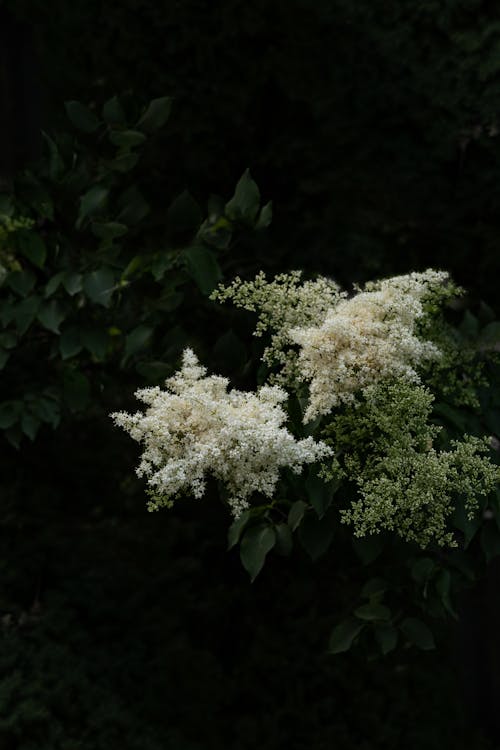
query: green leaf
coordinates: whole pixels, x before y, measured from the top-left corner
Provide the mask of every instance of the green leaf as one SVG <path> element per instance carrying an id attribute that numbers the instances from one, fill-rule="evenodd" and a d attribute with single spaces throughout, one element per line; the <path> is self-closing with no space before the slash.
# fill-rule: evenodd
<path id="1" fill-rule="evenodd" d="M 308 507 L 306 503 L 300 500 L 294 502 L 289 511 L 288 516 L 288 524 L 290 527 L 292 532 L 296 530 L 302 521 L 305 512 Z"/>
<path id="2" fill-rule="evenodd" d="M 171 112 L 172 100 L 170 97 L 162 97 L 151 100 L 145 111 L 136 124 L 136 127 L 147 133 L 151 133 L 161 128 L 168 120 Z"/>
<path id="3" fill-rule="evenodd" d="M 109 269 L 103 268 L 85 275 L 83 282 L 83 288 L 85 293 L 92 302 L 99 304 L 105 307 L 109 307 L 114 290 L 115 281 L 113 272 Z"/>
<path id="4" fill-rule="evenodd" d="M 246 571 L 250 574 L 252 583 L 263 567 L 267 554 L 275 544 L 276 538 L 275 532 L 272 526 L 266 526 L 260 525 L 251 527 L 244 532 L 240 548 L 240 555 L 242 563 Z"/>
<path id="5" fill-rule="evenodd" d="M 237 220 L 242 220 L 251 224 L 255 221 L 260 205 L 260 192 L 258 187 L 251 176 L 248 168 L 238 182 L 235 191 L 233 198 L 226 204 L 226 212 L 228 217 Z"/>
<path id="6" fill-rule="evenodd" d="M 50 424 L 53 428 L 57 427 L 60 421 L 60 405 L 58 401 L 51 397 L 46 395 L 37 395 L 33 400 L 31 407 L 31 411 L 43 422 Z"/>
<path id="7" fill-rule="evenodd" d="M 33 415 L 28 412 L 24 411 L 21 418 L 21 428 L 23 432 L 32 442 L 35 438 L 40 426 L 40 421 Z"/>
<path id="8" fill-rule="evenodd" d="M 65 109 L 68 116 L 73 125 L 79 130 L 86 133 L 90 133 L 94 132 L 98 129 L 100 122 L 96 115 L 87 107 L 79 102 L 74 100 L 65 102 Z"/>
<path id="9" fill-rule="evenodd" d="M 500 533 L 496 524 L 492 521 L 488 521 L 483 526 L 481 532 L 481 547 L 488 562 L 500 554 Z"/>
<path id="10" fill-rule="evenodd" d="M 142 132 L 135 130 L 117 130 L 109 132 L 109 139 L 113 145 L 115 145 L 121 148 L 132 148 L 145 142 L 148 138 Z"/>
<path id="11" fill-rule="evenodd" d="M 26 230 L 20 230 L 17 234 L 17 243 L 19 250 L 31 263 L 39 268 L 42 268 L 45 262 L 47 256 L 47 252 L 45 244 L 43 240 L 39 235 L 32 231 Z"/>
<path id="12" fill-rule="evenodd" d="M 239 541 L 240 537 L 248 522 L 251 516 L 250 510 L 246 510 L 235 520 L 233 522 L 229 528 L 228 533 L 228 550 L 232 549 Z"/>
<path id="13" fill-rule="evenodd" d="M 332 541 L 334 533 L 334 529 L 331 517 L 327 516 L 321 519 L 319 519 L 310 513 L 306 515 L 299 528 L 299 538 L 302 545 L 313 561 L 317 560 L 321 556 L 326 553 Z"/>
<path id="14" fill-rule="evenodd" d="M 118 202 L 121 210 L 116 218 L 116 222 L 131 226 L 137 224 L 150 213 L 150 207 L 142 194 L 134 184 L 122 194 Z"/>
<path id="15" fill-rule="evenodd" d="M 383 655 L 385 655 L 396 648 L 398 637 L 398 632 L 392 625 L 386 624 L 380 624 L 375 627 L 375 637 Z"/>
<path id="16" fill-rule="evenodd" d="M 80 331 L 80 337 L 82 344 L 87 350 L 91 354 L 98 360 L 102 360 L 106 357 L 108 344 L 108 337 L 106 333 L 103 329 L 96 327 L 83 327 Z"/>
<path id="17" fill-rule="evenodd" d="M 44 303 L 38 312 L 38 320 L 46 329 L 56 334 L 59 334 L 59 326 L 65 317 L 65 313 L 57 301 L 53 300 L 47 303 Z"/>
<path id="18" fill-rule="evenodd" d="M 64 273 L 65 272 L 61 271 L 52 276 L 47 283 L 45 287 L 45 297 L 50 297 L 59 287 L 64 277 Z"/>
<path id="19" fill-rule="evenodd" d="M 48 175 L 51 179 L 56 181 L 61 178 L 65 170 L 65 166 L 58 147 L 54 141 L 44 132 L 42 130 L 42 136 L 48 151 L 49 158 L 48 163 Z"/>
<path id="20" fill-rule="evenodd" d="M 99 238 L 107 242 L 111 242 L 115 239 L 125 235 L 128 231 L 128 227 L 124 224 L 117 222 L 92 222 L 91 227 L 92 233 Z"/>
<path id="21" fill-rule="evenodd" d="M 125 173 L 133 169 L 137 164 L 139 160 L 139 155 L 134 152 L 125 152 L 117 155 L 116 158 L 109 162 L 109 168 L 113 170 L 121 173 Z"/>
<path id="22" fill-rule="evenodd" d="M 445 569 L 441 570 L 436 578 L 435 586 L 436 590 L 440 597 L 442 603 L 446 610 L 457 620 L 458 616 L 453 606 L 451 599 L 451 575 L 449 571 Z"/>
<path id="23" fill-rule="evenodd" d="M 194 280 L 203 294 L 207 296 L 212 292 L 222 278 L 222 274 L 219 266 L 214 254 L 208 248 L 201 246 L 191 246 L 185 250 L 183 254 L 187 271 Z"/>
<path id="24" fill-rule="evenodd" d="M 15 271 L 8 274 L 7 281 L 8 286 L 20 296 L 25 297 L 31 292 L 34 287 L 37 279 L 31 271 Z"/>
<path id="25" fill-rule="evenodd" d="M 83 288 L 83 278 L 82 274 L 74 272 L 66 272 L 63 277 L 62 283 L 67 293 L 71 296 L 73 296 L 77 293 L 81 292 Z"/>
<path id="26" fill-rule="evenodd" d="M 17 338 L 16 334 L 12 331 L 5 331 L 0 334 L 0 346 L 6 349 L 10 349 L 15 348 L 17 342 Z"/>
<path id="27" fill-rule="evenodd" d="M 415 645 L 422 650 L 430 650 L 435 648 L 435 643 L 433 635 L 428 626 L 420 620 L 415 618 L 406 618 L 400 625 L 401 630 L 409 642 Z"/>
<path id="28" fill-rule="evenodd" d="M 319 518 L 323 518 L 326 512 L 332 503 L 336 487 L 332 482 L 326 482 L 319 477 L 316 471 L 311 470 L 307 479 L 306 478 L 305 486 L 308 498 Z"/>
<path id="29" fill-rule="evenodd" d="M 272 201 L 269 201 L 261 210 L 257 221 L 255 227 L 256 230 L 260 230 L 265 228 L 269 226 L 272 220 L 273 214 L 272 205 Z"/>
<path id="30" fill-rule="evenodd" d="M 80 329 L 74 326 L 69 327 L 65 328 L 61 335 L 59 342 L 59 348 L 63 360 L 76 356 L 82 349 L 82 344 L 80 338 Z"/>
<path id="31" fill-rule="evenodd" d="M 69 409 L 74 412 L 82 411 L 90 404 L 90 383 L 84 374 L 74 369 L 69 369 L 65 371 L 63 381 L 63 393 L 64 399 Z"/>
<path id="32" fill-rule="evenodd" d="M 108 125 L 117 126 L 122 126 L 126 124 L 126 116 L 122 106 L 117 96 L 114 96 L 105 102 L 102 109 L 102 116 L 104 120 Z"/>
<path id="33" fill-rule="evenodd" d="M 361 596 L 364 598 L 368 598 L 382 594 L 388 589 L 388 584 L 385 579 L 376 577 L 369 580 L 365 583 L 361 591 Z"/>
<path id="34" fill-rule="evenodd" d="M 381 553 L 384 545 L 384 541 L 382 536 L 378 534 L 357 538 L 359 537 L 352 538 L 352 545 L 356 554 L 364 565 L 367 565 L 374 561 Z"/>
<path id="35" fill-rule="evenodd" d="M 3 369 L 7 363 L 10 357 L 10 352 L 7 351 L 1 348 L 0 349 L 0 370 L 4 370 Z"/>
<path id="36" fill-rule="evenodd" d="M 482 330 L 479 337 L 479 342 L 481 347 L 485 348 L 494 347 L 500 343 L 500 321 L 494 321 L 485 326 Z"/>
<path id="37" fill-rule="evenodd" d="M 125 357 L 127 358 L 146 347 L 150 341 L 153 333 L 153 329 L 151 326 L 139 325 L 127 335 L 125 342 Z"/>
<path id="38" fill-rule="evenodd" d="M 41 299 L 37 296 L 32 296 L 24 300 L 15 306 L 14 317 L 20 335 L 23 335 L 28 329 L 35 319 L 41 302 Z"/>
<path id="39" fill-rule="evenodd" d="M 23 409 L 23 402 L 11 400 L 0 403 L 0 429 L 7 429 L 14 425 L 18 421 Z"/>
<path id="40" fill-rule="evenodd" d="M 411 567 L 412 578 L 419 584 L 423 584 L 430 579 L 435 569 L 435 562 L 430 558 L 424 557 L 416 560 Z"/>
<path id="41" fill-rule="evenodd" d="M 284 523 L 275 525 L 276 543 L 276 551 L 281 555 L 286 556 L 290 556 L 293 546 L 292 532 L 288 524 Z"/>
<path id="42" fill-rule="evenodd" d="M 389 620 L 391 616 L 391 612 L 389 608 L 376 602 L 372 601 L 357 608 L 354 613 L 357 618 L 367 621 L 380 621 Z"/>
<path id="43" fill-rule="evenodd" d="M 328 651 L 331 654 L 336 654 L 345 652 L 349 650 L 357 636 L 358 636 L 364 627 L 364 624 L 353 618 L 350 618 L 338 624 L 333 630 L 330 637 Z"/>
<path id="44" fill-rule="evenodd" d="M 184 191 L 172 202 L 168 209 L 166 219 L 167 236 L 173 241 L 188 243 L 196 234 L 200 227 L 202 216 L 200 207 L 188 191 Z"/>
<path id="45" fill-rule="evenodd" d="M 106 205 L 109 193 L 109 189 L 101 185 L 95 185 L 86 192 L 80 199 L 80 205 L 78 217 L 75 225 L 78 230 L 81 227 L 84 220 L 89 217 L 94 215 L 103 210 Z"/>

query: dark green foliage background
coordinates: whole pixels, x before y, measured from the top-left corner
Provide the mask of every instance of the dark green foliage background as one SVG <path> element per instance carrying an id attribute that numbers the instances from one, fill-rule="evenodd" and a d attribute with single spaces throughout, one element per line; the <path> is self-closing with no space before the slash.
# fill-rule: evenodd
<path id="1" fill-rule="evenodd" d="M 215 501 L 180 505 L 172 512 L 146 514 L 142 487 L 132 476 L 137 450 L 105 421 L 111 408 L 131 407 L 130 393 L 143 379 L 133 363 L 122 371 L 94 363 L 87 366 L 96 412 L 66 418 L 55 433 L 44 426 L 34 444 L 24 440 L 20 454 L 7 443 L 2 449 L 2 578 L 0 662 L 0 747 L 30 750 L 208 750 L 218 748 L 395 748 L 482 747 L 480 737 L 464 735 L 461 690 L 464 644 L 445 635 L 438 653 L 405 649 L 383 660 L 367 661 L 365 651 L 331 658 L 324 655 L 330 629 L 342 612 L 350 583 L 342 573 L 344 549 L 313 565 L 302 552 L 284 561 L 275 556 L 252 586 L 235 553 L 226 553 L 227 514 Z M 343 283 L 430 266 L 448 268 L 457 280 L 498 311 L 499 110 L 500 23 L 494 8 L 485 2 L 277 1 L 273 2 L 120 0 L 68 4 L 65 0 L 15 0 L 10 9 L 32 29 L 38 51 L 44 103 L 42 126 L 48 131 L 68 129 L 62 102 L 75 99 L 97 106 L 117 92 L 137 108 L 150 97 L 173 95 L 173 116 L 146 153 L 143 168 L 155 218 L 136 239 L 152 249 L 161 236 L 161 221 L 173 199 L 186 187 L 203 206 L 212 192 L 227 197 L 248 165 L 266 199 L 274 199 L 274 219 L 266 238 L 239 238 L 222 264 L 226 278 L 263 268 L 270 273 L 295 267 L 332 274 Z M 194 285 L 179 309 L 168 316 L 177 340 L 160 345 L 175 358 L 190 335 L 202 342 L 204 322 L 210 321 L 203 358 L 211 366 L 233 375 L 227 355 L 211 348 L 229 324 L 226 313 L 207 312 L 207 304 Z M 230 321 L 244 338 L 248 323 L 239 316 Z M 238 371 L 237 384 L 252 385 L 248 373 Z"/>

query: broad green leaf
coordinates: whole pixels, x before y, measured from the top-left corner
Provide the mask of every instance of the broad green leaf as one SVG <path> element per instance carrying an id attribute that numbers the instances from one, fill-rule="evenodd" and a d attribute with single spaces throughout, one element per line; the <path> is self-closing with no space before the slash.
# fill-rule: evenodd
<path id="1" fill-rule="evenodd" d="M 308 498 L 319 518 L 323 518 L 326 512 L 332 503 L 336 487 L 332 482 L 326 482 L 320 478 L 315 470 L 311 470 L 307 479 L 306 478 L 305 486 Z"/>
<path id="2" fill-rule="evenodd" d="M 375 637 L 384 656 L 396 647 L 398 638 L 398 632 L 391 624 L 380 624 L 375 627 Z"/>
<path id="3" fill-rule="evenodd" d="M 292 532 L 288 524 L 284 523 L 275 525 L 276 543 L 276 551 L 283 556 L 289 556 L 293 547 L 293 543 Z"/>
<path id="4" fill-rule="evenodd" d="M 114 130 L 109 133 L 109 139 L 113 145 L 115 145 L 121 148 L 131 148 L 140 145 L 146 141 L 147 137 L 142 132 L 135 130 Z"/>
<path id="5" fill-rule="evenodd" d="M 27 298 L 15 306 L 14 317 L 19 332 L 22 336 L 26 332 L 35 319 L 41 302 L 40 296 L 32 296 Z"/>
<path id="6" fill-rule="evenodd" d="M 245 221 L 252 224 L 255 220 L 260 207 L 260 192 L 258 186 L 252 178 L 248 168 L 238 182 L 232 199 L 226 204 L 226 213 L 229 218 Z"/>
<path id="7" fill-rule="evenodd" d="M 400 625 L 401 630 L 409 642 L 415 645 L 422 650 L 430 650 L 435 648 L 435 642 L 432 632 L 426 624 L 417 618 L 406 618 Z"/>
<path id="8" fill-rule="evenodd" d="M 8 429 L 18 421 L 23 411 L 23 404 L 19 401 L 10 400 L 0 403 L 0 429 Z"/>
<path id="9" fill-rule="evenodd" d="M 116 222 L 92 222 L 91 227 L 92 233 L 99 238 L 110 242 L 115 239 L 124 235 L 128 232 L 128 227 L 124 224 Z"/>
<path id="10" fill-rule="evenodd" d="M 115 281 L 113 272 L 109 269 L 104 268 L 97 270 L 85 275 L 83 282 L 83 288 L 85 293 L 92 302 L 108 307 L 111 301 L 114 290 Z"/>
<path id="11" fill-rule="evenodd" d="M 389 620 L 391 616 L 391 612 L 389 608 L 376 602 L 372 601 L 359 607 L 354 611 L 354 615 L 361 620 L 370 621 L 382 621 Z"/>
<path id="12" fill-rule="evenodd" d="M 41 421 L 50 424 L 53 428 L 57 427 L 60 421 L 60 404 L 56 399 L 44 394 L 37 394 L 33 399 L 30 406 L 32 413 L 36 415 Z"/>
<path id="13" fill-rule="evenodd" d="M 153 328 L 150 326 L 144 325 L 140 325 L 128 334 L 125 340 L 125 356 L 129 357 L 146 347 L 150 341 L 153 333 Z"/>
<path id="14" fill-rule="evenodd" d="M 8 286 L 20 296 L 25 297 L 33 290 L 36 282 L 36 276 L 30 271 L 15 271 L 8 274 L 7 281 Z"/>
<path id="15" fill-rule="evenodd" d="M 109 168 L 115 171 L 122 173 L 128 172 L 134 168 L 137 164 L 139 160 L 139 155 L 134 152 L 125 152 L 117 155 L 113 160 L 109 162 Z"/>
<path id="16" fill-rule="evenodd" d="M 40 421 L 33 415 L 28 412 L 24 411 L 21 418 L 21 428 L 24 434 L 26 435 L 33 441 L 35 438 L 40 426 Z"/>
<path id="17" fill-rule="evenodd" d="M 299 538 L 302 545 L 313 561 L 325 554 L 331 544 L 334 534 L 334 529 L 331 517 L 327 516 L 319 520 L 314 514 L 309 513 L 305 517 L 299 527 Z"/>
<path id="18" fill-rule="evenodd" d="M 245 510 L 236 520 L 235 519 L 229 528 L 228 533 L 228 550 L 232 549 L 239 541 L 240 537 L 250 518 L 251 514 L 249 510 Z"/>
<path id="19" fill-rule="evenodd" d="M 130 226 L 137 224 L 150 213 L 150 207 L 142 194 L 134 184 L 122 194 L 118 202 L 120 211 L 115 221 Z"/>
<path id="20" fill-rule="evenodd" d="M 276 538 L 274 529 L 270 526 L 259 525 L 251 527 L 244 532 L 240 547 L 240 555 L 242 563 L 245 569 L 249 573 L 252 583 L 263 567 L 267 554 L 275 544 Z"/>
<path id="21" fill-rule="evenodd" d="M 65 312 L 56 300 L 51 300 L 51 301 L 43 304 L 39 310 L 37 316 L 40 323 L 48 330 L 56 334 L 59 334 L 59 327 L 65 316 Z"/>
<path id="22" fill-rule="evenodd" d="M 80 339 L 83 345 L 87 350 L 91 354 L 98 360 L 102 360 L 106 357 L 108 344 L 108 335 L 102 328 L 94 327 L 82 327 L 80 330 Z"/>
<path id="23" fill-rule="evenodd" d="M 47 256 L 47 252 L 45 244 L 43 240 L 39 235 L 32 231 L 26 230 L 20 230 L 17 234 L 17 243 L 19 250 L 31 263 L 39 268 L 43 267 Z"/>
<path id="24" fill-rule="evenodd" d="M 271 223 L 273 214 L 272 205 L 272 201 L 269 201 L 261 210 L 258 219 L 255 226 L 255 229 L 258 230 L 268 227 Z"/>
<path id="25" fill-rule="evenodd" d="M 109 193 L 109 189 L 101 185 L 96 185 L 91 188 L 81 197 L 78 218 L 76 224 L 77 229 L 81 227 L 84 220 L 102 211 L 106 205 Z"/>
<path id="26" fill-rule="evenodd" d="M 290 527 L 292 532 L 296 530 L 302 521 L 305 512 L 307 508 L 307 504 L 301 500 L 299 500 L 294 502 L 289 511 L 288 516 L 288 524 Z"/>
<path id="27" fill-rule="evenodd" d="M 66 272 L 63 277 L 62 283 L 67 293 L 71 296 L 73 296 L 77 293 L 81 292 L 83 288 L 83 277 L 81 273 L 73 272 Z"/>
<path id="28" fill-rule="evenodd" d="M 220 268 L 213 252 L 207 248 L 202 246 L 193 246 L 186 249 L 183 254 L 187 271 L 194 280 L 203 294 L 207 296 L 212 292 L 222 278 L 222 274 Z"/>
<path id="29" fill-rule="evenodd" d="M 86 133 L 94 133 L 98 128 L 100 123 L 98 117 L 87 107 L 78 101 L 73 100 L 65 102 L 66 113 L 73 125 L 79 130 Z"/>
<path id="30" fill-rule="evenodd" d="M 177 196 L 168 208 L 166 219 L 166 224 L 167 236 L 174 241 L 183 241 L 185 244 L 195 236 L 200 227 L 202 216 L 200 207 L 188 191 L 185 191 Z"/>
<path id="31" fill-rule="evenodd" d="M 145 111 L 136 124 L 136 127 L 147 133 L 152 133 L 162 127 L 168 120 L 171 112 L 172 100 L 170 97 L 162 97 L 151 100 Z"/>
<path id="32" fill-rule="evenodd" d="M 357 636 L 358 636 L 365 626 L 354 618 L 350 618 L 338 624 L 333 630 L 330 637 L 328 651 L 331 654 L 336 654 L 345 652 L 349 650 Z"/>
<path id="33" fill-rule="evenodd" d="M 65 272 L 61 271 L 52 276 L 47 283 L 45 287 L 45 297 L 50 297 L 59 287 L 64 277 L 64 273 Z"/>
<path id="34" fill-rule="evenodd" d="M 63 360 L 76 356 L 82 349 L 82 345 L 80 337 L 80 331 L 78 327 L 74 326 L 71 326 L 64 329 L 59 340 L 59 348 Z"/>
<path id="35" fill-rule="evenodd" d="M 386 580 L 382 578 L 373 578 L 367 581 L 362 588 L 361 593 L 362 598 L 368 598 L 382 594 L 388 589 L 388 584 Z"/>
<path id="36" fill-rule="evenodd" d="M 126 124 L 126 116 L 122 106 L 117 96 L 113 96 L 103 104 L 102 113 L 103 120 L 109 125 L 116 126 L 122 126 Z"/>
<path id="37" fill-rule="evenodd" d="M 15 347 L 17 343 L 17 338 L 16 334 L 12 331 L 5 331 L 0 334 L 0 346 L 5 349 L 11 349 Z"/>

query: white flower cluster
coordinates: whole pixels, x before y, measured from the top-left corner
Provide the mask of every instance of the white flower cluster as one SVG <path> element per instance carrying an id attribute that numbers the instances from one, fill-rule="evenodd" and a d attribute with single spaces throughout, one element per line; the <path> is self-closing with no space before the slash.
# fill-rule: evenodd
<path id="1" fill-rule="evenodd" d="M 280 373 L 271 377 L 271 381 L 289 384 L 299 380 L 297 368 L 297 354 L 293 349 L 289 333 L 291 329 L 300 326 L 320 325 L 329 309 L 336 305 L 345 295 L 333 280 L 320 276 L 313 281 L 301 281 L 302 271 L 278 274 L 271 282 L 267 280 L 264 272 L 260 272 L 252 281 L 244 282 L 237 276 L 227 288 L 222 285 L 212 294 L 212 299 L 222 302 L 229 300 L 236 306 L 258 314 L 258 320 L 254 335 L 260 338 L 266 331 L 271 331 L 271 341 L 264 351 L 263 360 L 268 365 L 280 365 Z"/>
<path id="2" fill-rule="evenodd" d="M 290 339 L 301 347 L 297 365 L 303 378 L 310 382 L 310 399 L 304 421 L 309 421 L 320 415 L 326 414 L 339 404 L 353 402 L 357 391 L 386 378 L 403 378 L 415 382 L 420 381 L 416 369 L 420 364 L 440 358 L 440 350 L 431 342 L 417 337 L 417 323 L 424 315 L 424 298 L 439 296 L 439 287 L 444 287 L 448 281 L 447 273 L 430 270 L 422 273 L 413 273 L 369 284 L 352 298 L 340 300 L 336 306 L 331 308 L 320 325 L 294 328 L 289 331 Z"/>
<path id="3" fill-rule="evenodd" d="M 148 406 L 146 413 L 129 414 L 121 411 L 112 415 L 113 421 L 145 446 L 136 474 L 147 477 L 151 498 L 150 509 L 171 505 L 179 493 L 190 493 L 199 498 L 204 494 L 207 475 L 211 475 L 225 484 L 229 492 L 229 503 L 236 518 L 248 505 L 248 498 L 256 491 L 268 497 L 272 496 L 279 478 L 279 468 L 286 467 L 299 474 L 304 463 L 310 463 L 331 454 L 331 449 L 323 443 L 316 443 L 311 437 L 297 441 L 284 425 L 287 415 L 280 404 L 288 398 L 283 388 L 264 386 L 256 394 L 235 390 L 227 391 L 228 379 L 218 376 L 206 376 L 206 368 L 201 366 L 192 350 L 185 349 L 181 371 L 166 381 L 167 391 L 156 387 L 138 390 L 135 395 Z"/>

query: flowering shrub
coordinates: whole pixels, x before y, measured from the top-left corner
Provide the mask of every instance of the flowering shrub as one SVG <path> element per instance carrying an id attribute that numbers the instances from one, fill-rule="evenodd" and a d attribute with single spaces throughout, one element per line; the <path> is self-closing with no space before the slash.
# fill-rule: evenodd
<path id="1" fill-rule="evenodd" d="M 167 380 L 167 392 L 154 387 L 136 393 L 148 406 L 145 414 L 114 413 L 114 421 L 145 447 L 137 473 L 146 476 L 153 499 L 150 509 L 169 504 L 180 494 L 204 495 L 209 474 L 229 489 L 227 500 L 236 519 L 230 530 L 230 545 L 241 540 L 241 558 L 253 579 L 260 572 L 270 548 L 286 553 L 291 550 L 293 530 L 302 531 L 301 540 L 314 559 L 328 550 L 337 521 L 352 526 L 355 537 L 370 539 L 386 530 L 421 547 L 457 547 L 457 536 L 449 524 L 453 513 L 462 508 L 469 523 L 477 516 L 481 498 L 491 494 L 500 476 L 487 438 L 463 434 L 451 441 L 433 415 L 435 396 L 429 384 L 438 366 L 441 380 L 453 382 L 457 370 L 470 364 L 470 352 L 461 356 L 451 329 L 441 312 L 446 301 L 461 294 L 445 273 L 429 270 L 369 283 L 350 297 L 329 279 L 301 282 L 301 273 L 281 274 L 269 283 L 261 272 L 252 282 L 236 281 L 212 293 L 213 300 L 229 301 L 259 315 L 255 336 L 272 336 L 262 355 L 267 371 L 258 393 L 227 392 L 228 379 L 217 376 L 206 377 L 191 349 L 185 350 L 181 372 Z M 375 601 L 375 609 L 362 609 L 360 619 L 387 620 L 391 613 Z M 467 400 L 479 381 L 469 379 L 468 388 L 457 391 L 456 400 Z M 285 413 L 281 404 L 288 400 L 290 424 L 298 439 L 284 426 Z M 305 480 L 297 476 L 303 465 L 317 463 Z M 310 505 L 295 496 L 310 493 Z M 311 509 L 318 517 L 311 528 Z M 282 386 L 265 384 L 278 379 Z M 411 621 L 403 627 L 413 633 Z"/>

